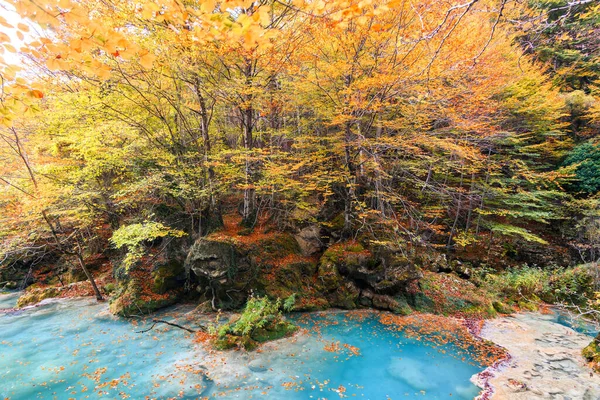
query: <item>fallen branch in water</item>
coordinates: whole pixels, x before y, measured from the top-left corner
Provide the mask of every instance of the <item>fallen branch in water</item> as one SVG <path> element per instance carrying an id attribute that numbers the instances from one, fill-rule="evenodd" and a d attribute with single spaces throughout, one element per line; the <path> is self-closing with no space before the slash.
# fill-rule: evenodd
<path id="1" fill-rule="evenodd" d="M 138 333 L 144 333 L 149 331 L 153 329 L 157 324 L 162 323 L 181 329 L 187 331 L 191 333 L 195 333 L 197 331 L 192 329 L 164 320 L 154 319 L 152 321 L 153 323 L 151 327 L 145 330 L 135 332 Z M 201 326 L 200 329 L 202 331 L 206 331 L 205 327 Z"/>

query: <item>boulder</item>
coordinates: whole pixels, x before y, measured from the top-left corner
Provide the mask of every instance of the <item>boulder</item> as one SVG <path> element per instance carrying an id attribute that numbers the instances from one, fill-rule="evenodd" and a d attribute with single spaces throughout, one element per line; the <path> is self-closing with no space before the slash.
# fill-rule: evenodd
<path id="1" fill-rule="evenodd" d="M 321 228 L 317 225 L 310 225 L 300 230 L 294 237 L 298 244 L 300 248 L 301 253 L 305 256 L 309 256 L 317 253 L 321 251 L 323 244 L 321 240 Z"/>
<path id="2" fill-rule="evenodd" d="M 370 289 L 375 293 L 380 294 L 393 295 L 402 291 L 408 283 L 422 277 L 421 270 L 412 263 L 398 251 L 385 247 L 380 247 L 373 250 L 366 249 L 361 245 L 354 242 L 341 245 L 335 245 L 326 251 L 322 258 L 322 263 L 334 263 L 340 275 L 349 280 L 355 282 L 358 287 L 365 289 Z"/>
<path id="3" fill-rule="evenodd" d="M 183 296 L 186 277 L 182 256 L 177 252 L 178 246 L 174 246 L 174 249 L 168 249 L 151 257 L 145 257 L 137 264 L 129 268 L 119 267 L 115 274 L 117 280 L 113 295 L 110 300 L 110 311 L 114 314 L 122 316 L 136 315 L 149 313 L 173 304 L 180 300 Z"/>
<path id="4" fill-rule="evenodd" d="M 207 279 L 210 281 L 220 281 L 220 283 L 225 283 L 234 277 L 238 271 L 249 268 L 249 263 L 243 256 L 235 245 L 231 241 L 202 238 L 194 243 L 189 251 L 184 265 L 186 272 L 193 271 L 196 276 Z"/>

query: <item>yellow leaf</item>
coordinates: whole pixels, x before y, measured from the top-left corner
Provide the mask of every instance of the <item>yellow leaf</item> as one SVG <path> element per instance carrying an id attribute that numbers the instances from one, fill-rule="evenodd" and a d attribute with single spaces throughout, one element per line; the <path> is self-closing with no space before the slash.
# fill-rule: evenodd
<path id="1" fill-rule="evenodd" d="M 15 48 L 11 45 L 7 43 L 6 43 L 3 45 L 6 50 L 10 52 L 15 53 L 17 52 Z"/>
<path id="2" fill-rule="evenodd" d="M 146 69 L 151 69 L 156 58 L 155 56 L 149 53 L 143 54 L 140 58 L 139 62 L 142 67 Z"/>
<path id="3" fill-rule="evenodd" d="M 4 18 L 0 16 L 0 25 L 1 25 L 8 28 L 14 28 L 14 26 L 8 23 L 5 18 Z"/>

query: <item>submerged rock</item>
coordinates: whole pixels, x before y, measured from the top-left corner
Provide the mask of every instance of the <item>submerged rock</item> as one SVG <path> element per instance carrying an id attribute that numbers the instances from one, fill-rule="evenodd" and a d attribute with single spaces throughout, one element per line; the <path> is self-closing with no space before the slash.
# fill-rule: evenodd
<path id="1" fill-rule="evenodd" d="M 387 368 L 388 374 L 401 381 L 418 391 L 429 391 L 437 387 L 437 384 L 428 376 L 422 371 L 425 371 L 424 362 L 404 357 L 402 358 L 394 358 L 389 364 Z"/>

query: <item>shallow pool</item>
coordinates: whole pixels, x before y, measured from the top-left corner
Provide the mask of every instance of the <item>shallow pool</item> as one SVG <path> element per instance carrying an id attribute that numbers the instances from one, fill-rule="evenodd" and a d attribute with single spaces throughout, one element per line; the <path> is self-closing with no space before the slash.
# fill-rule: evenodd
<path id="1" fill-rule="evenodd" d="M 134 323 L 108 315 L 106 304 L 97 304 L 90 300 L 63 300 L 17 313 L 0 315 L 0 399 L 84 399 L 203 398 L 335 399 L 342 398 L 383 399 L 472 399 L 479 391 L 468 379 L 482 369 L 450 345 L 435 347 L 387 329 L 372 316 L 357 318 L 347 313 L 328 313 L 294 317 L 306 330 L 301 334 L 265 345 L 257 352 L 216 352 L 194 344 L 189 333 L 162 324 L 145 333 L 137 333 L 150 327 L 149 323 Z M 181 306 L 162 313 L 160 318 L 175 319 L 180 323 L 193 328 L 195 324 L 188 313 L 192 307 Z"/>
<path id="2" fill-rule="evenodd" d="M 0 293 L 0 309 L 12 308 L 16 306 L 17 301 L 20 294 L 19 292 L 14 292 L 10 293 Z"/>

